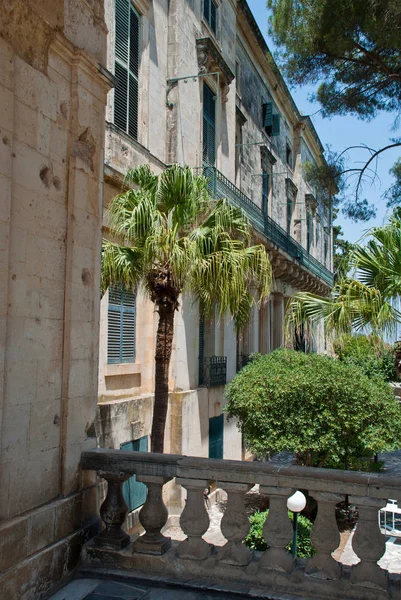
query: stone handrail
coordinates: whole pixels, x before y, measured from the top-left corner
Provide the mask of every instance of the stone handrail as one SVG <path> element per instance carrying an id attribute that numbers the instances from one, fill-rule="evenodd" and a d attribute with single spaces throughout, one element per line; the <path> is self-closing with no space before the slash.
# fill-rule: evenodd
<path id="1" fill-rule="evenodd" d="M 401 479 L 384 475 L 292 466 L 267 463 L 235 461 L 102 449 L 82 453 L 81 468 L 94 470 L 108 482 L 108 492 L 100 511 L 106 529 L 86 546 L 85 558 L 91 564 L 136 569 L 143 573 L 181 580 L 190 577 L 207 585 L 233 589 L 233 585 L 246 589 L 263 590 L 270 593 L 290 594 L 300 598 L 357 598 L 361 600 L 401 599 L 399 576 L 390 575 L 377 564 L 385 551 L 385 539 L 379 528 L 378 510 L 386 505 L 388 499 L 401 500 Z M 307 490 L 317 503 L 317 515 L 310 535 L 317 554 L 308 560 L 294 560 L 286 548 L 293 535 L 286 505 L 287 498 L 297 489 Z M 269 497 L 269 513 L 262 532 L 270 545 L 265 552 L 251 552 L 242 542 L 249 530 L 249 522 L 245 511 L 244 496 L 254 484 L 259 484 L 261 492 Z M 346 567 L 332 558 L 332 554 L 338 547 L 340 539 L 335 517 L 335 506 L 346 497 L 358 507 L 359 516 L 357 528 L 352 540 L 353 549 L 360 561 L 357 565 Z M 133 554 L 129 551 L 131 539 L 122 529 L 127 510 L 122 494 L 122 483 L 133 474 L 148 487 L 147 499 L 138 516 L 145 532 L 132 543 Z M 212 479 L 228 494 L 227 507 L 221 522 L 221 531 L 228 542 L 216 549 L 202 538 L 209 526 L 209 516 L 204 504 L 203 491 Z M 184 541 L 174 543 L 161 532 L 169 517 L 163 501 L 163 486 L 174 478 L 187 492 L 187 501 L 180 518 L 181 529 L 187 537 Z"/>

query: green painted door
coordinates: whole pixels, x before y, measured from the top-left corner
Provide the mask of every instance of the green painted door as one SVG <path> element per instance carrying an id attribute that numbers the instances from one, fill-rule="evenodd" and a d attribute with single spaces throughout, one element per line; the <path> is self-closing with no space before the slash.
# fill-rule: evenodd
<path id="1" fill-rule="evenodd" d="M 134 475 L 123 484 L 123 494 L 129 510 L 130 512 L 143 505 L 146 499 L 147 491 L 147 485 L 137 481 L 135 475 Z M 148 452 L 148 437 L 145 436 L 140 439 L 121 444 L 120 449 L 125 451 L 130 450 L 144 452 Z"/>
<path id="2" fill-rule="evenodd" d="M 224 421 L 224 415 L 219 415 L 218 417 L 214 417 L 209 419 L 209 458 L 214 458 L 223 459 L 223 443 Z"/>

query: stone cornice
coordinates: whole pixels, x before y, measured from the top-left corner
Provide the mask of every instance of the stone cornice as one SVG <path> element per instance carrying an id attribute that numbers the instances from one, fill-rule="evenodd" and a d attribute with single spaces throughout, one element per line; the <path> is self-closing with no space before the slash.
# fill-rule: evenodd
<path id="1" fill-rule="evenodd" d="M 211 37 L 204 37 L 196 39 L 197 56 L 199 72 L 200 74 L 204 74 L 216 72 L 220 73 L 220 84 L 222 88 L 222 101 L 225 102 L 227 101 L 228 88 L 234 78 L 234 74 L 223 57 L 218 47 Z"/>

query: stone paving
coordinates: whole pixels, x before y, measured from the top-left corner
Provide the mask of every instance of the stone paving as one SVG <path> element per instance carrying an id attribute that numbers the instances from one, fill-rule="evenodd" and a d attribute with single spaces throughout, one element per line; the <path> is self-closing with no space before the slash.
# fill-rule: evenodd
<path id="1" fill-rule="evenodd" d="M 131 584 L 121 583 L 117 581 L 104 581 L 97 579 L 76 579 L 70 583 L 48 600 L 244 600 L 249 599 L 248 595 L 236 594 L 232 594 L 225 592 L 202 590 L 194 590 L 186 588 L 182 588 L 160 584 L 153 585 L 152 583 L 140 581 Z"/>

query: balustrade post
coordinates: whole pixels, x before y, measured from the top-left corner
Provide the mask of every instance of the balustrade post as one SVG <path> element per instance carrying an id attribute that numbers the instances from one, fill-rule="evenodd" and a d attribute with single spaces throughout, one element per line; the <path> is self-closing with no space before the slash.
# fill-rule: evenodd
<path id="1" fill-rule="evenodd" d="M 187 490 L 187 497 L 185 506 L 180 518 L 180 525 L 182 530 L 188 537 L 179 544 L 177 551 L 178 555 L 182 558 L 196 560 L 202 560 L 208 557 L 213 546 L 209 544 L 201 537 L 208 531 L 210 519 L 208 513 L 205 507 L 204 495 L 203 493 L 208 484 L 207 480 L 176 478 L 176 482 L 182 486 Z"/>
<path id="2" fill-rule="evenodd" d="M 252 552 L 242 543 L 244 538 L 248 534 L 250 525 L 248 517 L 245 509 L 244 496 L 249 490 L 251 486 L 247 484 L 240 484 L 224 482 L 219 482 L 219 485 L 228 493 L 227 506 L 221 521 L 221 531 L 228 542 L 218 551 L 217 560 L 221 562 L 233 565 L 244 566 L 248 564 L 252 557 Z"/>
<path id="3" fill-rule="evenodd" d="M 337 525 L 335 513 L 336 504 L 342 501 L 344 497 L 337 494 L 321 492 L 311 492 L 312 496 L 316 499 L 318 503 L 317 516 L 311 531 L 311 541 L 318 553 L 307 562 L 306 573 L 322 579 L 339 579 L 341 575 L 341 565 L 330 555 L 338 548 L 340 541 L 340 536 Z"/>
<path id="4" fill-rule="evenodd" d="M 385 551 L 385 538 L 380 529 L 378 518 L 378 511 L 386 505 L 386 501 L 368 497 L 362 497 L 350 496 L 349 501 L 357 506 L 359 515 L 355 533 L 352 540 L 352 546 L 354 551 L 362 562 L 352 567 L 351 578 L 351 582 L 370 587 L 377 587 L 383 589 L 387 589 L 387 571 L 380 568 L 377 562 L 383 555 Z"/>
<path id="5" fill-rule="evenodd" d="M 267 518 L 263 528 L 263 535 L 269 546 L 261 560 L 260 564 L 261 568 L 266 568 L 290 573 L 293 568 L 293 559 L 290 553 L 286 550 L 286 546 L 290 543 L 293 535 L 292 525 L 288 516 L 287 500 L 295 491 L 291 488 L 282 488 L 267 486 L 260 486 L 260 493 L 265 494 L 269 496 L 269 510 Z"/>
<path id="6" fill-rule="evenodd" d="M 123 549 L 130 541 L 130 536 L 121 529 L 128 512 L 128 507 L 123 497 L 122 488 L 123 484 L 131 475 L 123 473 L 118 474 L 99 471 L 98 475 L 107 481 L 107 492 L 106 497 L 100 508 L 100 516 L 105 525 L 105 529 L 93 539 L 96 546 L 109 547 L 116 549 Z"/>
<path id="7" fill-rule="evenodd" d="M 139 520 L 146 532 L 136 540 L 133 545 L 135 552 L 151 554 L 162 554 L 168 550 L 171 545 L 171 538 L 165 536 L 160 532 L 168 520 L 168 512 L 162 497 L 164 484 L 172 478 L 160 476 L 137 476 L 137 480 L 146 484 L 147 488 L 147 497 L 145 503 L 139 513 Z"/>

